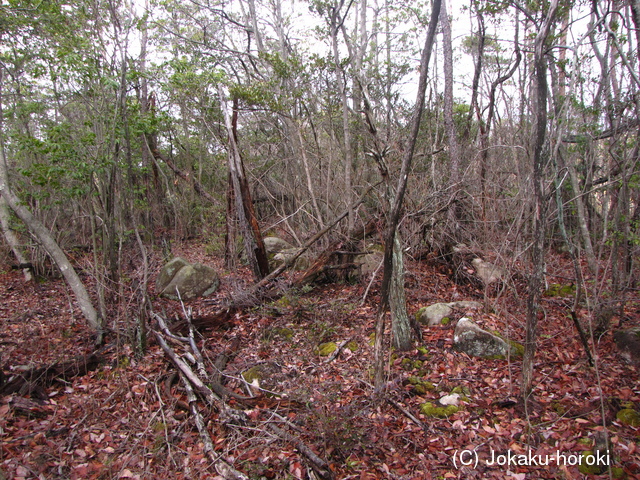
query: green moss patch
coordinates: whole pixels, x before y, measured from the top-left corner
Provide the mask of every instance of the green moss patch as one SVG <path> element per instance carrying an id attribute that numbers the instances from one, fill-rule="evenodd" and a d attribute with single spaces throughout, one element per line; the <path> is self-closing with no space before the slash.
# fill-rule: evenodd
<path id="1" fill-rule="evenodd" d="M 408 383 L 412 385 L 415 392 L 420 395 L 423 395 L 429 392 L 436 390 L 436 387 L 431 382 L 422 380 L 422 379 L 416 376 L 412 376 L 408 378 Z"/>
<path id="2" fill-rule="evenodd" d="M 566 297 L 573 296 L 576 291 L 576 286 L 572 284 L 567 285 L 555 284 L 550 284 L 548 289 L 544 292 L 544 296 L 549 297 Z"/>
<path id="3" fill-rule="evenodd" d="M 440 418 L 447 418 L 452 415 L 459 411 L 459 407 L 452 405 L 445 406 L 439 407 L 429 401 L 420 405 L 420 410 L 422 414 L 429 417 Z"/>
<path id="4" fill-rule="evenodd" d="M 640 426 L 640 414 L 634 410 L 630 408 L 626 408 L 619 411 L 616 416 L 617 419 L 620 423 L 634 427 Z"/>
<path id="5" fill-rule="evenodd" d="M 242 373 L 242 376 L 246 382 L 251 383 L 255 380 L 261 380 L 263 377 L 263 373 L 260 366 L 255 366 L 251 368 Z"/>
<path id="6" fill-rule="evenodd" d="M 328 356 L 335 352 L 337 348 L 337 344 L 334 342 L 327 342 L 319 345 L 316 349 L 316 353 L 321 356 Z"/>

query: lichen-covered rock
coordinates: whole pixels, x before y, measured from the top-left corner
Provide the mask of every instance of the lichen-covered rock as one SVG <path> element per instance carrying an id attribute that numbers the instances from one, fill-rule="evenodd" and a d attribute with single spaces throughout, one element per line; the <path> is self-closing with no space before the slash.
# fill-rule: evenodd
<path id="1" fill-rule="evenodd" d="M 472 265 L 476 271 L 476 275 L 480 278 L 485 286 L 495 283 L 504 279 L 506 275 L 506 271 L 500 267 L 489 262 L 484 261 L 480 258 L 476 258 L 471 261 Z"/>
<path id="2" fill-rule="evenodd" d="M 503 358 L 509 355 L 518 356 L 517 349 L 498 336 L 486 331 L 481 328 L 468 318 L 464 317 L 458 321 L 454 334 L 453 347 L 457 350 L 466 353 L 471 356 L 490 358 Z"/>
<path id="3" fill-rule="evenodd" d="M 356 257 L 355 263 L 360 265 L 360 275 L 365 278 L 371 276 L 377 271 L 382 272 L 381 264 L 383 259 L 383 253 L 378 251 L 374 251 L 360 256 Z"/>
<path id="4" fill-rule="evenodd" d="M 633 327 L 628 329 L 616 331 L 614 334 L 614 340 L 621 355 L 625 360 L 634 365 L 640 366 L 640 327 Z"/>
<path id="5" fill-rule="evenodd" d="M 290 263 L 294 256 L 299 253 L 300 249 L 295 247 L 293 248 L 283 249 L 278 253 L 273 256 L 273 263 L 278 266 L 284 263 Z M 300 271 L 309 268 L 309 262 L 308 258 L 303 255 L 296 260 L 293 268 Z"/>
<path id="6" fill-rule="evenodd" d="M 219 277 L 216 271 L 210 267 L 198 263 L 191 264 L 182 258 L 176 257 L 166 264 L 160 272 L 156 281 L 156 289 L 157 293 L 168 298 L 188 300 L 198 297 L 205 297 L 210 295 L 218 289 L 219 285 Z"/>
<path id="7" fill-rule="evenodd" d="M 443 320 L 451 316 L 454 310 L 454 309 L 463 310 L 478 310 L 482 308 L 482 303 L 471 301 L 455 301 L 457 302 L 441 303 L 437 303 L 420 309 L 416 314 L 416 320 L 423 325 L 432 326 L 446 324 Z"/>
<path id="8" fill-rule="evenodd" d="M 416 315 L 418 322 L 424 325 L 431 326 L 439 325 L 442 319 L 449 316 L 453 311 L 452 307 L 446 303 L 438 303 L 425 307 L 421 308 Z"/>
<path id="9" fill-rule="evenodd" d="M 276 254 L 284 250 L 290 249 L 293 247 L 288 242 L 278 237 L 272 236 L 264 237 L 263 240 L 265 248 L 267 254 Z"/>
<path id="10" fill-rule="evenodd" d="M 188 261 L 181 257 L 175 257 L 168 262 L 161 270 L 158 275 L 156 282 L 156 291 L 159 293 L 163 292 L 178 271 L 185 266 L 189 265 Z"/>

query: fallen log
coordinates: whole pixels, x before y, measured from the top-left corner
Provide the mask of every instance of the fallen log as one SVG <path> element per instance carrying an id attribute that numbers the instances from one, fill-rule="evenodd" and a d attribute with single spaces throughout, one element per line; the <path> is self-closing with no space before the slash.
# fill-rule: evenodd
<path id="1" fill-rule="evenodd" d="M 23 397 L 30 396 L 35 398 L 44 399 L 48 398 L 45 389 L 58 379 L 65 380 L 84 375 L 90 371 L 95 369 L 106 360 L 104 357 L 94 352 L 90 354 L 78 356 L 68 361 L 60 363 L 59 362 L 43 367 L 34 367 L 23 372 L 12 374 L 0 387 L 0 395 L 5 395 L 16 394 Z"/>

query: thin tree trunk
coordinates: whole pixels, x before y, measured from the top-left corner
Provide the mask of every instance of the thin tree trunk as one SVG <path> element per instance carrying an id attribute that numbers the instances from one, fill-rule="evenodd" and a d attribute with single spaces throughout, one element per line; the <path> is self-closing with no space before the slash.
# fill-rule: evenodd
<path id="1" fill-rule="evenodd" d="M 445 78 L 444 95 L 444 120 L 446 133 L 448 137 L 450 174 L 449 181 L 451 188 L 451 199 L 448 203 L 447 216 L 447 227 L 452 238 L 455 242 L 458 228 L 458 216 L 456 210 L 460 179 L 460 148 L 453 116 L 454 101 L 453 100 L 453 55 L 451 25 L 446 7 L 446 1 L 443 0 L 440 12 L 440 21 L 442 26 L 443 36 L 444 74 Z"/>
<path id="2" fill-rule="evenodd" d="M 410 125 L 411 134 L 404 155 L 394 201 L 389 215 L 385 237 L 384 268 L 381 290 L 380 306 L 378 311 L 376 323 L 376 333 L 374 349 L 375 387 L 377 391 L 381 391 L 384 380 L 384 366 L 383 341 L 386 313 L 389 307 L 389 295 L 393 272 L 393 255 L 395 236 L 405 193 L 409 174 L 424 108 L 428 69 L 442 0 L 434 0 L 428 31 L 421 59 L 417 97 Z"/>
<path id="3" fill-rule="evenodd" d="M 10 212 L 9 207 L 4 197 L 0 196 L 0 225 L 5 239 L 16 259 L 19 265 L 28 265 L 29 262 L 24 254 L 17 235 L 15 233 L 11 228 L 10 223 Z M 22 268 L 24 280 L 28 282 L 33 280 L 30 268 Z M 0 177 L 0 183 L 6 184 L 6 179 Z M 1 167 L 0 170 L 4 170 Z"/>
<path id="4" fill-rule="evenodd" d="M 29 262 L 23 251 L 18 237 L 11 228 L 10 221 L 10 209 L 5 199 L 0 194 L 0 226 L 5 239 L 12 251 L 19 265 L 27 265 Z M 9 185 L 8 170 L 5 160 L 4 153 L 1 158 L 0 173 L 0 184 Z M 3 126 L 3 121 L 4 115 L 2 105 L 3 69 L 0 67 L 0 134 L 4 131 Z M 33 277 L 29 268 L 22 268 L 25 281 L 31 281 Z M 0 137 L 0 149 L 4 149 L 4 139 Z"/>
<path id="5" fill-rule="evenodd" d="M 348 104 L 346 83 L 343 76 L 338 48 L 338 32 L 341 27 L 343 19 L 339 15 L 339 7 L 334 6 L 331 15 L 331 29 L 336 78 L 341 99 L 342 107 L 342 121 L 344 140 L 344 159 L 345 163 L 344 178 L 344 186 L 345 190 L 344 195 L 346 206 L 352 205 L 352 178 L 351 178 L 353 159 L 350 128 L 349 123 L 349 108 Z M 353 230 L 355 219 L 354 211 L 350 211 L 348 217 L 347 231 Z"/>
<path id="6" fill-rule="evenodd" d="M 547 84 L 546 57 L 547 42 L 558 5 L 558 0 L 552 0 L 545 19 L 535 39 L 534 64 L 534 104 L 534 116 L 535 120 L 532 140 L 533 162 L 534 204 L 534 216 L 532 258 L 532 272 L 529 279 L 528 290 L 526 327 L 522 374 L 522 396 L 526 402 L 533 389 L 533 371 L 537 340 L 537 328 L 539 305 L 544 277 L 544 247 L 545 225 L 543 186 L 543 174 L 544 164 L 543 149 L 545 142 L 547 123 Z"/>

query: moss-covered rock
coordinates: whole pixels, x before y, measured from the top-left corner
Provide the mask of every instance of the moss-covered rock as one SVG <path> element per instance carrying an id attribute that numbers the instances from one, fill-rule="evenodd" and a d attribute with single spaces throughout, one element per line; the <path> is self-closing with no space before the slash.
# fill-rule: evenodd
<path id="1" fill-rule="evenodd" d="M 623 468 L 615 466 L 611 468 L 612 476 L 614 479 L 619 480 L 623 480 L 627 478 L 627 476 Z"/>
<path id="2" fill-rule="evenodd" d="M 245 381 L 252 384 L 255 380 L 261 381 L 263 377 L 264 373 L 259 365 L 250 368 L 242 373 L 242 376 Z"/>
<path id="3" fill-rule="evenodd" d="M 427 402 L 420 405 L 420 410 L 422 414 L 429 417 L 440 418 L 447 418 L 452 415 L 459 411 L 459 407 L 453 405 L 449 405 L 440 407 L 430 402 Z"/>
<path id="4" fill-rule="evenodd" d="M 417 350 L 421 355 L 425 355 L 425 356 L 429 355 L 429 349 L 423 346 L 419 346 L 418 348 L 417 346 Z"/>
<path id="5" fill-rule="evenodd" d="M 467 397 L 471 396 L 471 392 L 469 388 L 465 386 L 457 386 L 452 389 L 451 393 L 455 393 L 460 395 L 463 396 L 467 396 Z"/>
<path id="6" fill-rule="evenodd" d="M 436 387 L 431 382 L 422 380 L 420 377 L 412 376 L 408 378 L 408 383 L 412 385 L 416 394 L 423 395 L 429 392 L 436 390 Z"/>
<path id="7" fill-rule="evenodd" d="M 607 470 L 608 466 L 598 465 L 598 460 L 596 455 L 591 451 L 586 451 L 581 454 L 580 460 L 579 471 L 586 475 L 595 475 L 600 474 Z"/>
<path id="8" fill-rule="evenodd" d="M 254 366 L 244 371 L 241 375 L 246 382 L 255 386 L 258 386 L 270 392 L 276 392 L 284 381 L 288 379 L 287 375 L 282 372 L 282 367 L 276 363 L 272 362 L 266 362 Z M 272 396 L 272 393 L 265 393 L 269 396 Z"/>
<path id="9" fill-rule="evenodd" d="M 319 345 L 316 349 L 316 353 L 321 356 L 328 356 L 335 352 L 337 348 L 337 344 L 334 342 L 327 342 Z"/>
<path id="10" fill-rule="evenodd" d="M 355 352 L 358 350 L 358 346 L 357 342 L 353 341 L 348 342 L 346 346 L 346 348 L 350 350 L 351 352 Z"/>
<path id="11" fill-rule="evenodd" d="M 620 423 L 634 427 L 640 426 L 640 414 L 636 411 L 630 408 L 626 408 L 619 411 L 616 416 L 617 419 Z"/>
<path id="12" fill-rule="evenodd" d="M 287 340 L 291 340 L 295 332 L 291 329 L 286 327 L 277 327 L 273 329 L 273 333 L 276 335 L 281 337 Z"/>
<path id="13" fill-rule="evenodd" d="M 566 297 L 573 296 L 576 291 L 576 286 L 572 284 L 567 285 L 555 284 L 550 284 L 548 289 L 544 293 L 543 295 L 549 297 Z"/>

